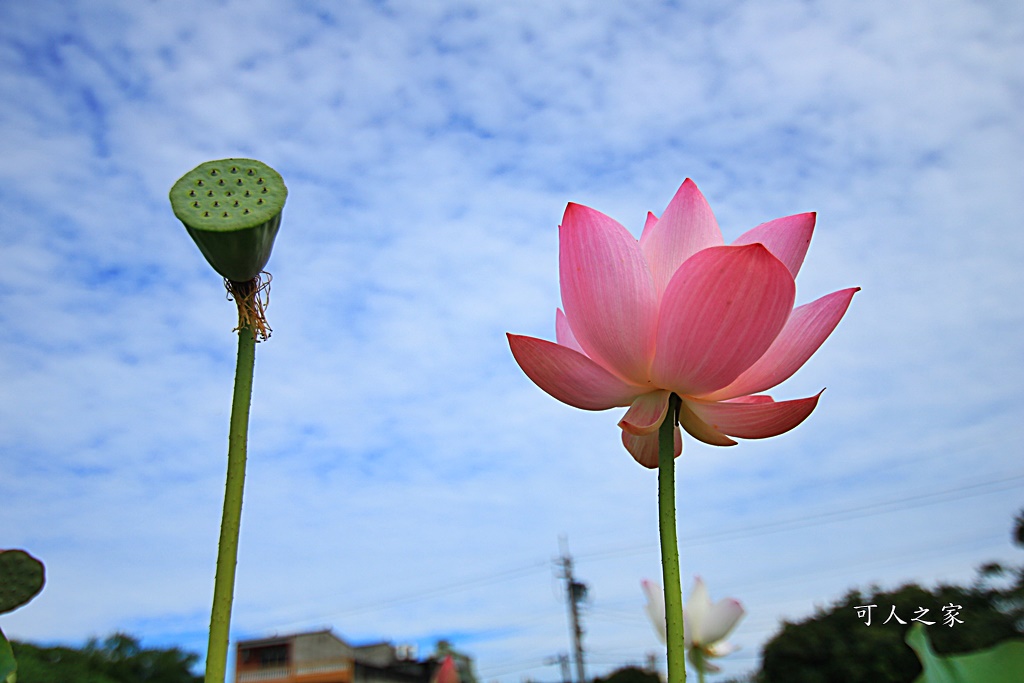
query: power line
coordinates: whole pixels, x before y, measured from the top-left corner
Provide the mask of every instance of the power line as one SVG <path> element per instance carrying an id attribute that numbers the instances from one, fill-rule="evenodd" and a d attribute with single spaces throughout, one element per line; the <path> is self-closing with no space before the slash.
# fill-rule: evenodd
<path id="1" fill-rule="evenodd" d="M 278 626 L 283 629 L 313 621 L 318 621 L 334 617 L 349 616 L 416 602 L 490 584 L 524 576 L 548 566 L 548 560 L 534 562 L 515 568 L 459 581 L 446 583 L 439 586 L 412 593 L 365 603 L 333 612 L 316 619 L 305 619 Z"/>
<path id="2" fill-rule="evenodd" d="M 1012 475 L 1006 477 L 967 484 L 935 492 L 921 493 L 894 499 L 828 511 L 796 518 L 739 527 L 721 532 L 711 532 L 682 539 L 686 543 L 703 542 L 707 544 L 775 531 L 785 531 L 912 509 L 958 500 L 996 493 L 1018 487 L 1024 475 Z M 640 545 L 588 553 L 581 556 L 593 560 L 606 559 L 656 550 L 657 544 Z M 863 566 L 880 565 L 879 557 L 857 564 Z M 815 575 L 835 576 L 836 572 L 815 572 Z M 892 557 L 884 559 L 881 564 L 891 564 Z M 746 658 L 754 660 L 758 657 L 751 652 Z M 794 577 L 790 576 L 785 583 L 791 583 Z M 504 671 L 509 672 L 518 670 L 513 667 Z M 948 546 L 943 549 L 944 554 L 949 552 Z M 614 615 L 621 618 L 625 614 Z"/>
<path id="3" fill-rule="evenodd" d="M 923 493 L 900 498 L 770 522 L 680 537 L 680 544 L 689 546 L 734 540 L 771 533 L 789 531 L 818 525 L 900 511 L 998 492 L 1015 488 L 1024 482 L 1024 474 L 965 485 L 937 492 Z M 650 552 L 659 548 L 655 542 L 581 554 L 580 558 L 594 560 L 606 559 Z M 950 495 L 968 491 L 967 495 Z"/>
<path id="4" fill-rule="evenodd" d="M 916 494 L 899 498 L 780 520 L 680 537 L 680 543 L 688 546 L 718 543 L 771 533 L 776 533 L 882 514 L 902 511 L 957 500 L 995 493 L 1017 487 L 1024 481 L 1024 474 L 968 484 L 940 491 Z M 356 615 L 420 601 L 525 576 L 547 566 L 549 561 L 541 560 L 506 570 L 443 584 L 432 588 L 380 600 L 375 600 L 332 612 L 322 617 L 304 619 L 277 626 L 283 630 L 312 621 L 324 621 L 336 617 Z M 656 542 L 638 545 L 614 548 L 581 554 L 576 557 L 594 561 L 658 551 Z"/>

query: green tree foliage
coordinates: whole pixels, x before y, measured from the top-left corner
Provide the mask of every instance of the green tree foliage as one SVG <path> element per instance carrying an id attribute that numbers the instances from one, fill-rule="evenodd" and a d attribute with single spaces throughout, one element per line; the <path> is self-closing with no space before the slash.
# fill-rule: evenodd
<path id="1" fill-rule="evenodd" d="M 614 671 L 605 677 L 601 678 L 595 678 L 592 683 L 661 683 L 661 680 L 656 673 L 633 666 L 627 666 Z"/>
<path id="2" fill-rule="evenodd" d="M 785 623 L 782 631 L 764 647 L 759 683 L 911 683 L 922 671 L 917 658 L 903 641 L 920 607 L 930 610 L 920 618 L 936 623 L 928 627 L 928 634 L 937 652 L 942 654 L 961 653 L 988 647 L 1007 639 L 1024 635 L 1017 629 L 1013 618 L 998 609 L 1000 593 L 994 589 L 941 585 L 930 591 L 912 583 L 893 591 L 874 590 L 867 595 L 854 590 L 826 610 L 819 609 L 813 617 L 798 623 Z M 949 626 L 943 623 L 942 607 L 950 604 L 960 606 L 958 610 L 963 621 Z M 866 625 L 866 617 L 858 617 L 858 606 L 873 605 L 871 626 Z M 899 624 L 894 617 L 885 623 L 894 607 L 896 616 L 907 623 Z"/>
<path id="3" fill-rule="evenodd" d="M 920 618 L 936 623 L 927 627 L 927 635 L 937 653 L 944 655 L 972 652 L 1024 635 L 1024 566 L 1008 569 L 990 562 L 979 570 L 979 580 L 971 587 L 942 585 L 930 590 L 915 584 L 907 584 L 894 591 L 884 592 L 875 587 L 867 595 L 854 590 L 827 609 L 819 609 L 813 617 L 797 623 L 784 623 L 782 631 L 764 646 L 761 668 L 756 680 L 761 683 L 911 683 L 922 671 L 919 661 L 904 640 L 920 607 L 930 610 Z M 1024 548 L 1024 514 L 1023 510 L 1015 519 L 1012 538 L 1015 545 Z M 956 604 L 963 623 L 944 624 L 942 607 Z M 990 578 L 1010 574 L 1010 586 L 995 587 L 988 582 Z M 860 617 L 858 607 L 873 605 L 870 626 L 866 625 L 866 614 Z M 889 618 L 892 607 L 905 624 Z"/>
<path id="4" fill-rule="evenodd" d="M 164 649 L 143 649 L 135 638 L 118 632 L 101 642 L 93 639 L 80 649 L 61 646 L 46 647 L 11 641 L 18 664 L 17 683 L 199 683 L 203 677 L 194 675 L 191 670 L 198 660 L 198 656 L 176 648 Z"/>
<path id="5" fill-rule="evenodd" d="M 1007 568 L 998 563 L 992 562 L 984 565 L 979 569 L 980 579 L 982 583 L 993 577 L 1004 577 L 1009 576 L 1010 585 L 1001 592 L 1001 609 L 1015 619 L 1018 629 L 1024 631 L 1024 565 Z M 1018 547 L 1024 549 L 1024 511 L 1021 511 L 1015 519 L 1011 540 Z"/>

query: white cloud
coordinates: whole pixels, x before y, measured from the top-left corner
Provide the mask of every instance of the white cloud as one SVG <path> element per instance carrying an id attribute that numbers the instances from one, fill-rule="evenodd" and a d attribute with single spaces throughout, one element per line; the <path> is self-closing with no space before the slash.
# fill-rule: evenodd
<path id="1" fill-rule="evenodd" d="M 240 155 L 262 158 L 283 173 L 291 193 L 271 268 L 273 338 L 258 348 L 249 471 L 235 620 L 237 635 L 330 625 L 346 636 L 428 641 L 434 634 L 459 634 L 489 680 L 558 675 L 542 661 L 568 645 L 564 611 L 549 564 L 564 532 L 595 595 L 587 640 L 597 674 L 658 648 L 641 615 L 640 577 L 658 575 L 654 475 L 637 467 L 619 445 L 615 415 L 575 412 L 544 395 L 517 370 L 503 337 L 506 330 L 551 338 L 558 297 L 556 228 L 566 201 L 589 204 L 639 232 L 646 210 L 661 211 L 684 176 L 695 177 L 729 238 L 776 216 L 817 209 L 818 229 L 798 285 L 801 302 L 852 284 L 864 287 L 832 340 L 777 394 L 789 398 L 828 389 L 811 420 L 783 438 L 719 450 L 688 442 L 679 477 L 684 572 L 704 574 L 714 594 L 743 598 L 751 615 L 737 634 L 748 657 L 726 665 L 740 673 L 781 617 L 797 618 L 854 585 L 969 576 L 971 567 L 996 555 L 1014 560 L 1004 536 L 1017 505 L 1008 489 L 916 508 L 715 543 L 703 535 L 1019 475 L 1021 343 L 1021 163 L 1019 8 L 1013 4 L 864 3 L 842 8 L 812 3 L 728 3 L 701 10 L 650 1 L 621 8 L 568 1 L 556 3 L 288 3 L 77 3 L 50 9 L 14 4 L 0 8 L 0 135 L 0 237 L 8 265 L 0 274 L 0 418 L 4 545 L 26 547 L 47 561 L 51 581 L 39 600 L 3 620 L 12 637 L 73 641 L 123 628 L 160 643 L 177 636 L 202 650 L 221 493 L 233 351 L 231 303 L 168 209 L 165 192 L 179 175 L 206 159 Z"/>

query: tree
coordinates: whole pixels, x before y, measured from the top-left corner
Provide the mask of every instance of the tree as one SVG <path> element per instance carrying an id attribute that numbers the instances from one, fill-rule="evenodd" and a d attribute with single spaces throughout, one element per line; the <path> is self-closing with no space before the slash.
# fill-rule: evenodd
<path id="1" fill-rule="evenodd" d="M 868 596 L 854 590 L 826 610 L 819 609 L 813 617 L 798 623 L 785 623 L 782 630 L 763 649 L 759 683 L 857 683 L 863 681 L 882 683 L 909 683 L 922 672 L 917 658 L 903 640 L 915 619 L 932 622 L 928 632 L 936 651 L 943 654 L 960 653 L 988 647 L 1009 638 L 1022 636 L 1013 618 L 998 609 L 999 590 L 942 585 L 930 590 L 915 584 L 907 584 L 894 591 L 887 592 L 874 588 Z M 945 622 L 942 607 L 955 606 L 960 622 Z M 868 605 L 871 621 L 868 626 Z"/>
<path id="2" fill-rule="evenodd" d="M 763 649 L 761 668 L 756 680 L 760 683 L 854 683 L 865 681 L 876 683 L 911 683 L 921 672 L 920 662 L 903 640 L 916 619 L 932 623 L 926 632 L 937 653 L 956 654 L 987 648 L 1005 640 L 1024 636 L 1024 566 L 1009 570 L 1013 576 L 1011 585 L 1003 588 L 991 586 L 986 579 L 1007 573 L 1007 569 L 994 562 L 979 568 L 979 580 L 969 587 L 940 585 L 930 590 L 915 584 L 908 584 L 887 593 L 875 587 L 866 595 L 854 590 L 827 609 L 818 609 L 813 617 L 797 623 L 784 622 L 782 631 L 770 640 Z M 1023 510 L 1016 518 L 1012 535 L 1015 545 L 1024 548 L 1024 514 Z M 953 607 L 961 621 L 945 622 L 943 609 Z"/>
<path id="3" fill-rule="evenodd" d="M 18 664 L 17 677 L 18 683 L 148 683 L 199 683 L 203 677 L 194 675 L 191 670 L 198 660 L 198 656 L 176 648 L 162 649 L 143 649 L 137 639 L 122 633 L 117 633 L 100 642 L 93 638 L 81 648 L 61 646 L 46 647 L 12 640 L 13 649 Z"/>
<path id="4" fill-rule="evenodd" d="M 1007 568 L 997 562 L 990 562 L 979 568 L 979 585 L 984 585 L 988 579 L 1010 575 L 1011 579 L 1010 585 L 1001 591 L 1001 609 L 1015 619 L 1018 629 L 1024 631 L 1024 565 Z M 1024 549 L 1024 509 L 1016 517 L 1014 521 L 1014 528 L 1011 534 L 1011 542 L 1019 548 Z"/>
<path id="5" fill-rule="evenodd" d="M 594 679 L 592 683 L 662 683 L 658 675 L 648 670 L 639 668 L 634 666 L 628 666 L 617 669 L 604 677 Z"/>

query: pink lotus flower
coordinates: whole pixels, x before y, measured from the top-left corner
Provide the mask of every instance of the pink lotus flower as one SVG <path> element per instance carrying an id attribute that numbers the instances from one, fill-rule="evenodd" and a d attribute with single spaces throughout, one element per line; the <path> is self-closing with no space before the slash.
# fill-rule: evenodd
<path id="1" fill-rule="evenodd" d="M 597 410 L 630 406 L 620 423 L 623 444 L 640 464 L 655 469 L 658 461 L 658 428 L 666 416 L 671 392 L 681 397 L 679 423 L 694 437 L 711 445 L 736 445 L 733 437 L 751 439 L 775 436 L 794 428 L 812 412 L 820 396 L 777 402 L 763 393 L 794 374 L 822 344 L 844 315 L 857 288 L 841 290 L 794 309 L 796 277 L 807 250 L 815 222 L 815 213 L 799 214 L 760 224 L 726 246 L 714 215 L 693 181 L 686 179 L 659 219 L 649 213 L 639 242 L 618 222 L 593 209 L 569 203 L 560 226 L 560 286 L 564 311 L 556 310 L 556 342 L 508 333 L 512 354 L 527 376 L 552 397 L 580 409 Z M 681 433 L 675 428 L 675 455 L 682 453 Z"/>
<path id="2" fill-rule="evenodd" d="M 694 586 L 683 610 L 685 648 L 697 667 L 704 667 L 707 672 L 716 672 L 720 668 L 706 660 L 713 657 L 721 657 L 739 649 L 724 640 L 746 613 L 738 600 L 728 598 L 712 603 L 703 580 L 698 575 L 694 582 Z M 666 642 L 666 620 L 664 595 L 659 584 L 643 579 L 642 587 L 647 600 L 645 607 L 652 624 L 662 643 Z"/>

